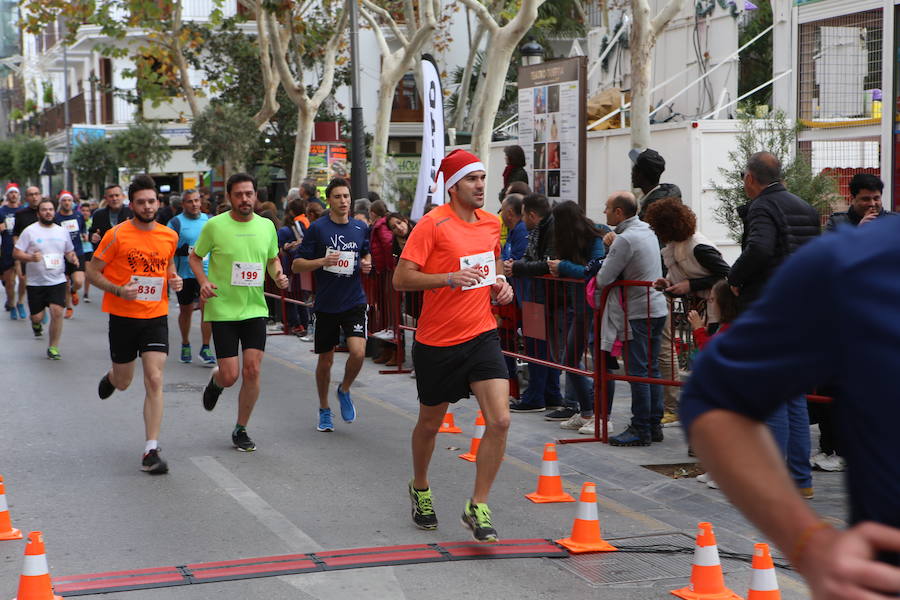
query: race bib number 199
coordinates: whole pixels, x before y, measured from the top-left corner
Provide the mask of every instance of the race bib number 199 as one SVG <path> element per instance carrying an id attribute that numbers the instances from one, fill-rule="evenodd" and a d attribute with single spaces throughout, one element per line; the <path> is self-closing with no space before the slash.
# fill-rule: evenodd
<path id="1" fill-rule="evenodd" d="M 232 267 L 232 272 L 231 285 L 235 286 L 252 287 L 261 287 L 264 283 L 264 278 L 263 267 L 261 263 L 233 262 Z"/>
<path id="2" fill-rule="evenodd" d="M 475 267 L 480 273 L 483 278 L 477 283 L 470 286 L 466 286 L 461 288 L 463 290 L 475 289 L 492 285 L 496 282 L 496 258 L 493 252 L 490 251 L 482 253 L 463 257 L 460 258 L 460 268 L 463 269 Z"/>
<path id="3" fill-rule="evenodd" d="M 164 280 L 160 277 L 132 276 L 132 283 L 138 287 L 136 300 L 147 301 L 160 301 L 162 297 L 162 293 Z"/>

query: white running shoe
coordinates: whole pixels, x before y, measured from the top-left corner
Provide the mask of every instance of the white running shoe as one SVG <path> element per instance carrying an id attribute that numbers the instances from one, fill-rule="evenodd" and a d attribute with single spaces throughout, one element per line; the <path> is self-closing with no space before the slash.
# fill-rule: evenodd
<path id="1" fill-rule="evenodd" d="M 835 453 L 819 460 L 817 463 L 818 467 L 824 471 L 833 472 L 841 472 L 845 470 L 846 466 L 845 460 Z"/>
<path id="2" fill-rule="evenodd" d="M 559 423 L 562 429 L 573 430 L 579 430 L 588 423 L 593 424 L 593 417 L 586 419 L 582 417 L 577 413 L 565 421 Z"/>
<path id="3" fill-rule="evenodd" d="M 823 452 L 819 452 L 813 456 L 809 460 L 811 467 L 819 467 L 819 461 L 826 459 L 829 456 Z"/>
<path id="4" fill-rule="evenodd" d="M 696 475 L 696 479 L 698 482 L 706 484 L 709 480 L 710 482 L 710 477 L 708 473 L 704 473 L 697 476 Z"/>

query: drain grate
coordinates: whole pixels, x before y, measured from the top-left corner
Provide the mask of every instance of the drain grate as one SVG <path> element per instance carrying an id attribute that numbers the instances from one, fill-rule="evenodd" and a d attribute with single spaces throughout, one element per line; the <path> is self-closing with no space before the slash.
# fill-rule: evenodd
<path id="1" fill-rule="evenodd" d="M 170 383 L 164 384 L 163 391 L 165 393 L 198 393 L 203 392 L 205 386 L 203 385 L 192 384 L 183 382 L 177 382 L 175 383 Z"/>
<path id="2" fill-rule="evenodd" d="M 623 550 L 630 546 L 647 546 L 660 545 L 675 546 L 687 549 L 685 553 L 667 554 L 620 552 L 574 555 L 562 560 L 554 560 L 553 563 L 579 577 L 593 587 L 615 584 L 647 582 L 675 578 L 686 578 L 690 577 L 695 539 L 683 533 L 641 536 L 606 540 Z M 727 573 L 746 566 L 742 562 L 722 558 L 723 573 Z"/>

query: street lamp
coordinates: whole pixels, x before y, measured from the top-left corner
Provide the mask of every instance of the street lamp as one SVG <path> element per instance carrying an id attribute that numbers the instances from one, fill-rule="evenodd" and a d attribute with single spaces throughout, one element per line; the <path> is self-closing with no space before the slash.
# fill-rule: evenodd
<path id="1" fill-rule="evenodd" d="M 545 51 L 540 44 L 533 40 L 531 40 L 519 47 L 522 66 L 529 66 L 543 63 Z"/>

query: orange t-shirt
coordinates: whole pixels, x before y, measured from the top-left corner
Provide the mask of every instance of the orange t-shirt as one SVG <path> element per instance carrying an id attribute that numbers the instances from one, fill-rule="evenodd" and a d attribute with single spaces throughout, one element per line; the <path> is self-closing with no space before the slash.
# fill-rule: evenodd
<path id="1" fill-rule="evenodd" d="M 308 218 L 304 215 L 298 215 L 294 217 L 294 221 L 300 221 L 304 226 L 307 230 L 310 226 L 310 223 Z"/>
<path id="2" fill-rule="evenodd" d="M 141 295 L 146 299 L 127 300 L 106 292 L 101 306 L 104 312 L 123 317 L 145 319 L 168 315 L 167 272 L 178 243 L 178 234 L 173 230 L 157 223 L 151 231 L 140 230 L 129 219 L 106 232 L 93 256 L 107 264 L 102 272 L 109 281 L 119 286 L 126 285 L 135 277 L 141 278 L 137 282 L 141 288 Z"/>
<path id="3" fill-rule="evenodd" d="M 499 238 L 500 223 L 494 215 L 480 209 L 475 210 L 477 221 L 469 223 L 459 218 L 449 203 L 437 207 L 424 216 L 413 229 L 400 257 L 418 265 L 423 273 L 447 273 L 460 271 L 462 258 L 492 252 L 495 261 L 500 254 Z M 416 332 L 416 340 L 427 345 L 444 347 L 463 343 L 486 331 L 496 329 L 496 321 L 491 312 L 490 286 L 467 290 L 448 286 L 424 291 L 423 307 Z"/>

